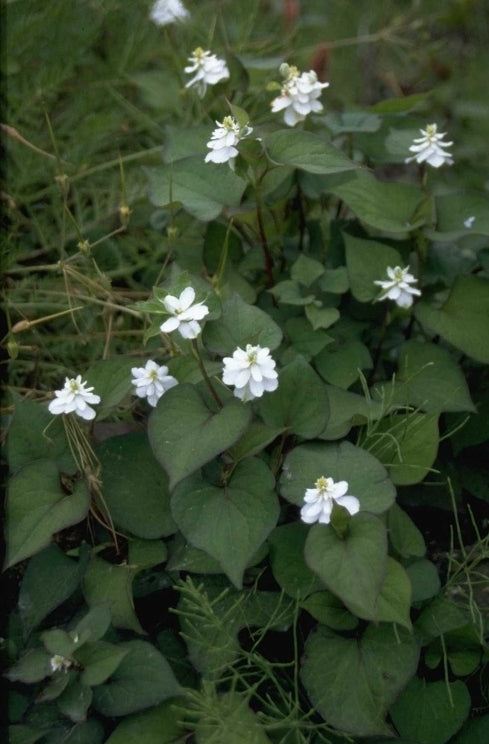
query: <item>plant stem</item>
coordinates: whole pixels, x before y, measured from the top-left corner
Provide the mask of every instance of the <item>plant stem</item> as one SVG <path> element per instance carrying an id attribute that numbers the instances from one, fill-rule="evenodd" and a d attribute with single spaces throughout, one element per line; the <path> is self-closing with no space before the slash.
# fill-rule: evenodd
<path id="1" fill-rule="evenodd" d="M 198 347 L 197 340 L 193 338 L 192 342 L 192 346 L 194 353 L 196 357 L 205 382 L 212 396 L 219 408 L 224 407 L 216 392 L 207 373 L 203 360 Z"/>

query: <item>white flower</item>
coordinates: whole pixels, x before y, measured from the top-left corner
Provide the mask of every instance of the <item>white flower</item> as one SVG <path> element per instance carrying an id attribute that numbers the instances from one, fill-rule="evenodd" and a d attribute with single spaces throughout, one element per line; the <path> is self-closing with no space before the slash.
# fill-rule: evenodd
<path id="1" fill-rule="evenodd" d="M 470 216 L 465 219 L 463 224 L 467 229 L 471 229 L 476 218 L 475 216 Z"/>
<path id="2" fill-rule="evenodd" d="M 168 366 L 159 366 L 152 360 L 147 360 L 145 367 L 135 367 L 131 369 L 133 377 L 131 381 L 135 388 L 134 393 L 141 398 L 147 398 L 148 402 L 152 407 L 156 407 L 158 401 L 163 394 L 169 389 L 179 383 L 173 376 L 168 375 Z"/>
<path id="3" fill-rule="evenodd" d="M 72 661 L 63 656 L 58 654 L 54 654 L 50 660 L 50 664 L 52 672 L 63 671 L 66 673 L 68 669 L 72 666 Z"/>
<path id="4" fill-rule="evenodd" d="M 312 70 L 300 74 L 297 67 L 284 64 L 280 69 L 285 78 L 280 96 L 276 97 L 270 104 L 272 112 L 277 112 L 285 109 L 284 120 L 288 126 L 292 126 L 304 120 L 310 112 L 322 112 L 323 106 L 318 99 L 323 88 L 328 87 L 330 83 L 322 83 L 318 81 L 316 72 Z"/>
<path id="5" fill-rule="evenodd" d="M 386 299 L 394 300 L 399 307 L 406 308 L 410 307 L 413 302 L 413 295 L 421 296 L 421 290 L 411 286 L 418 281 L 413 275 L 409 273 L 409 267 L 403 268 L 398 266 L 393 268 L 387 267 L 387 274 L 389 278 L 386 280 L 377 280 L 373 283 L 381 287 L 382 291 L 378 299 L 380 301 Z"/>
<path id="6" fill-rule="evenodd" d="M 195 296 L 195 292 L 192 287 L 188 287 L 183 290 L 178 298 L 168 294 L 163 300 L 164 307 L 172 317 L 167 320 L 160 326 L 160 330 L 165 333 L 170 333 L 177 330 L 183 338 L 190 339 L 195 339 L 201 333 L 201 327 L 197 321 L 202 320 L 209 312 L 208 307 L 201 302 L 194 304 Z"/>
<path id="7" fill-rule="evenodd" d="M 232 357 L 227 357 L 223 359 L 224 366 L 222 378 L 225 384 L 235 386 L 234 395 L 241 400 L 246 401 L 262 396 L 264 392 L 270 392 L 276 390 L 278 386 L 278 375 L 274 368 L 276 364 L 270 355 L 270 351 L 268 347 L 253 346 L 248 344 L 245 351 L 238 347 L 234 352 Z"/>
<path id="8" fill-rule="evenodd" d="M 70 379 L 66 376 L 64 387 L 60 390 L 55 391 L 56 398 L 51 401 L 48 408 L 51 413 L 56 415 L 74 412 L 80 417 L 85 420 L 90 420 L 94 418 L 96 414 L 95 410 L 87 404 L 98 404 L 100 401 L 100 396 L 92 393 L 93 387 L 86 388 L 87 382 L 82 382 L 81 374 L 74 378 Z"/>
<path id="9" fill-rule="evenodd" d="M 437 125 L 435 123 L 427 125 L 426 130 L 420 129 L 420 131 L 423 136 L 415 139 L 409 149 L 414 155 L 405 159 L 406 164 L 415 160 L 418 164 L 425 162 L 438 169 L 443 164 L 453 165 L 453 161 L 451 154 L 442 149 L 453 145 L 453 142 L 441 142 L 446 133 L 437 133 Z"/>
<path id="10" fill-rule="evenodd" d="M 186 20 L 190 15 L 188 11 L 184 6 L 180 0 L 157 0 L 152 7 L 150 14 L 150 19 L 157 25 L 162 26 L 173 23 L 176 21 Z"/>
<path id="11" fill-rule="evenodd" d="M 185 85 L 186 89 L 193 86 L 197 88 L 198 95 L 203 98 L 206 92 L 207 85 L 215 85 L 221 80 L 229 78 L 229 70 L 224 59 L 220 59 L 209 51 L 204 51 L 201 47 L 197 47 L 188 59 L 191 64 L 184 68 L 184 72 L 188 74 L 196 73 Z"/>
<path id="12" fill-rule="evenodd" d="M 211 151 L 205 156 L 205 162 L 223 163 L 228 162 L 233 169 L 234 164 L 234 160 L 238 153 L 236 146 L 239 141 L 251 133 L 253 129 L 246 125 L 241 127 L 238 123 L 232 116 L 226 116 L 221 123 L 216 120 L 217 128 L 212 132 L 211 139 L 206 145 Z"/>
<path id="13" fill-rule="evenodd" d="M 358 512 L 360 508 L 360 502 L 355 496 L 347 495 L 348 487 L 348 482 L 342 481 L 335 483 L 332 478 L 321 476 L 315 483 L 315 487 L 311 489 L 306 489 L 304 497 L 305 502 L 301 509 L 301 520 L 309 524 L 316 522 L 327 524 L 330 522 L 334 502 L 343 507 L 352 515 Z"/>

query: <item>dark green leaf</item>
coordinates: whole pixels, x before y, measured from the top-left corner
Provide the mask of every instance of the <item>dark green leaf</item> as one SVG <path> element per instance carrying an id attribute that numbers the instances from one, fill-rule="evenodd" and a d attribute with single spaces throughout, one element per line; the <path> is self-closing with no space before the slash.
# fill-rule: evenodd
<path id="1" fill-rule="evenodd" d="M 228 483 L 222 488 L 211 485 L 198 475 L 186 480 L 177 487 L 172 497 L 172 510 L 174 518 L 185 537 L 193 545 L 215 558 L 234 584 L 240 589 L 244 570 L 248 563 L 277 522 L 279 511 L 278 503 L 273 490 L 274 482 L 273 475 L 263 461 L 250 459 L 238 463 Z"/>
<path id="2" fill-rule="evenodd" d="M 148 425 L 148 433 L 153 452 L 168 474 L 171 490 L 181 480 L 233 445 L 243 434 L 249 425 L 251 414 L 250 407 L 234 399 L 225 404 L 217 413 L 213 413 L 207 406 L 196 388 L 187 384 L 181 384 L 170 389 L 162 398 L 150 417 Z"/>
<path id="3" fill-rule="evenodd" d="M 90 497 L 84 481 L 78 481 L 74 486 L 72 493 L 66 494 L 61 487 L 58 470 L 54 462 L 49 460 L 38 460 L 22 467 L 10 480 L 6 511 L 7 526 L 6 531 L 6 540 L 7 546 L 5 567 L 9 567 L 41 550 L 48 544 L 53 534 L 84 519 L 88 512 Z"/>
<path id="4" fill-rule="evenodd" d="M 156 705 L 178 694 L 179 690 L 175 677 L 168 663 L 155 647 L 148 643 L 138 640 L 119 644 L 119 648 L 127 653 L 107 684 L 94 688 L 94 707 L 105 716 L 124 716 Z"/>
<path id="5" fill-rule="evenodd" d="M 259 405 L 260 413 L 267 426 L 285 429 L 303 438 L 312 439 L 319 435 L 328 423 L 329 405 L 325 386 L 309 364 L 300 356 L 280 370 L 278 389 L 272 393 L 264 396 Z"/>
<path id="6" fill-rule="evenodd" d="M 176 528 L 171 515 L 169 504 L 168 476 L 154 457 L 145 435 L 141 433 L 134 433 L 106 439 L 97 449 L 97 454 L 102 466 L 103 491 L 105 501 L 116 526 L 141 538 L 152 539 L 173 534 Z"/>
<path id="7" fill-rule="evenodd" d="M 304 685 L 314 706 L 328 723 L 341 730 L 358 736 L 387 735 L 393 732 L 385 720 L 388 708 L 416 670 L 419 653 L 415 638 L 402 628 L 395 628 L 388 623 L 377 626 L 370 625 L 361 638 L 343 638 L 320 626 L 319 631 L 308 638 L 305 648 L 305 656 L 301 674 Z"/>

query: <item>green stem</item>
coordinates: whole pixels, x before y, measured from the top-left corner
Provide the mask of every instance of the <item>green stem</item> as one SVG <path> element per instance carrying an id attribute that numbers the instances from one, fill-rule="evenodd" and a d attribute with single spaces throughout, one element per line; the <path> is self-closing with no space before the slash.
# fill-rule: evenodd
<path id="1" fill-rule="evenodd" d="M 192 342 L 192 346 L 195 356 L 197 360 L 205 382 L 212 396 L 219 408 L 224 407 L 216 392 L 207 373 L 203 360 L 198 347 L 197 340 L 193 338 Z"/>

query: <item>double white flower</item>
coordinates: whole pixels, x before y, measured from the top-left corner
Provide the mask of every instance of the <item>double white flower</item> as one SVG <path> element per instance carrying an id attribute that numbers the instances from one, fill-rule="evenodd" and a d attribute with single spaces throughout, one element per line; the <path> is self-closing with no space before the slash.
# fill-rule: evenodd
<path id="1" fill-rule="evenodd" d="M 336 484 L 332 478 L 321 476 L 315 483 L 315 487 L 310 489 L 306 489 L 304 497 L 304 504 L 301 509 L 301 518 L 305 523 L 310 524 L 317 522 L 327 524 L 330 522 L 333 507 L 335 502 L 346 509 L 352 515 L 358 512 L 360 508 L 360 502 L 355 496 L 347 495 L 348 487 L 348 481 L 339 481 Z"/>
<path id="2" fill-rule="evenodd" d="M 229 78 L 229 70 L 225 60 L 218 57 L 210 52 L 199 47 L 194 50 L 192 54 L 187 60 L 191 63 L 184 68 L 184 72 L 188 74 L 195 73 L 191 79 L 185 84 L 185 88 L 196 87 L 199 97 L 203 98 L 206 92 L 207 85 L 214 85 L 224 79 Z"/>
<path id="3" fill-rule="evenodd" d="M 377 280 L 373 283 L 380 286 L 382 290 L 378 300 L 390 299 L 395 301 L 398 306 L 404 308 L 409 308 L 413 303 L 413 295 L 421 296 L 421 291 L 411 285 L 417 283 L 417 279 L 413 275 L 409 273 L 409 267 L 403 268 L 398 266 L 393 268 L 389 267 L 387 269 L 388 280 Z"/>
<path id="4" fill-rule="evenodd" d="M 235 387 L 234 396 L 244 401 L 248 401 L 262 396 L 264 392 L 270 392 L 276 390 L 278 386 L 278 374 L 275 369 L 276 363 L 270 355 L 270 351 L 268 347 L 254 346 L 248 344 L 245 351 L 238 347 L 234 352 L 232 357 L 227 357 L 223 359 L 224 366 L 222 378 L 224 383 Z"/>
<path id="5" fill-rule="evenodd" d="M 178 298 L 168 294 L 162 301 L 167 311 L 171 316 L 160 326 L 160 330 L 165 333 L 170 333 L 178 329 L 181 336 L 186 339 L 195 339 L 201 333 L 201 327 L 198 321 L 202 320 L 209 312 L 208 307 L 202 302 L 194 304 L 195 296 L 195 292 L 192 287 L 188 287 L 183 290 Z"/>
<path id="6" fill-rule="evenodd" d="M 205 156 L 205 162 L 223 163 L 228 162 L 233 168 L 235 158 L 238 154 L 236 147 L 239 142 L 253 131 L 251 127 L 247 126 L 240 126 L 234 117 L 230 116 L 226 116 L 221 123 L 216 121 L 217 128 L 212 132 L 211 139 L 206 145 L 211 151 Z"/>
<path id="7" fill-rule="evenodd" d="M 87 382 L 82 381 L 81 374 L 74 378 L 70 379 L 66 376 L 64 387 L 60 390 L 55 391 L 55 398 L 50 403 L 48 408 L 51 413 L 56 415 L 63 414 L 67 414 L 73 412 L 84 420 L 92 420 L 96 415 L 96 411 L 88 404 L 97 404 L 101 401 L 100 396 L 92 393 L 93 387 L 86 388 Z"/>
<path id="8" fill-rule="evenodd" d="M 156 407 L 158 401 L 165 392 L 179 383 L 175 378 L 168 374 L 168 366 L 158 366 L 153 360 L 148 360 L 145 366 L 139 368 L 135 367 L 131 369 L 133 377 L 131 381 L 134 387 L 134 393 L 141 398 L 146 398 L 152 407 Z"/>
<path id="9" fill-rule="evenodd" d="M 271 103 L 271 112 L 278 112 L 285 109 L 284 122 L 289 126 L 294 126 L 299 122 L 303 121 L 310 112 L 322 112 L 323 106 L 318 99 L 323 88 L 328 87 L 330 83 L 322 83 L 318 81 L 317 74 L 312 70 L 301 74 L 297 67 L 284 64 L 280 68 L 280 72 L 285 78 L 280 96 L 276 97 Z"/>
<path id="10" fill-rule="evenodd" d="M 187 19 L 190 15 L 188 11 L 180 0 L 157 0 L 152 7 L 150 14 L 150 19 L 157 25 L 162 26 L 170 24 L 176 21 L 182 21 Z"/>
<path id="11" fill-rule="evenodd" d="M 73 664 L 71 660 L 59 654 L 54 654 L 50 659 L 50 664 L 52 672 L 62 671 L 66 673 Z"/>
<path id="12" fill-rule="evenodd" d="M 427 125 L 426 130 L 420 129 L 420 131 L 423 136 L 415 139 L 409 149 L 414 155 L 405 159 L 406 164 L 415 160 L 418 164 L 425 162 L 434 167 L 438 168 L 444 164 L 451 165 L 454 163 L 450 153 L 443 149 L 452 146 L 454 142 L 443 142 L 442 140 L 446 133 L 438 133 L 436 123 Z"/>

